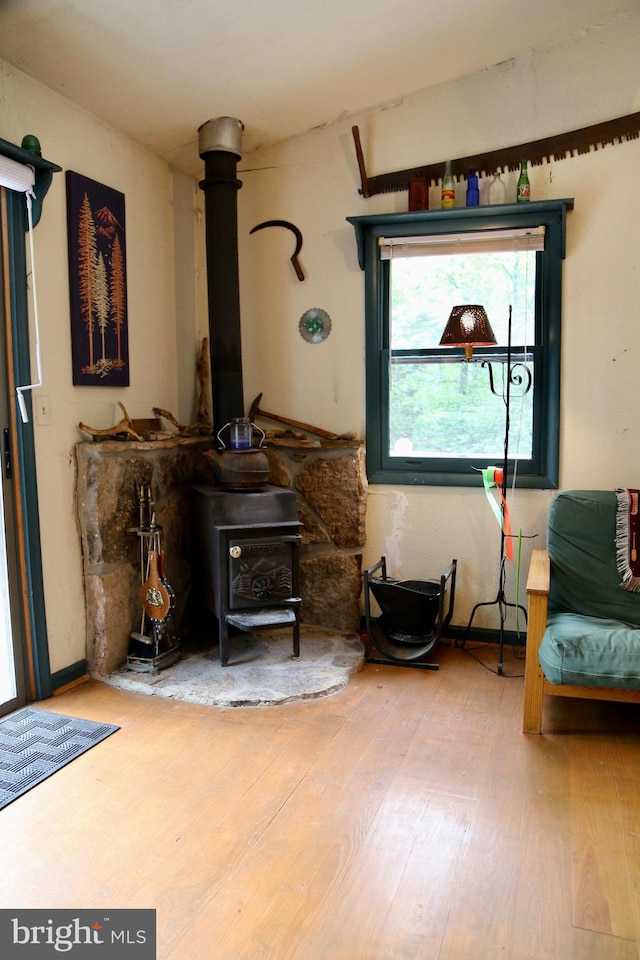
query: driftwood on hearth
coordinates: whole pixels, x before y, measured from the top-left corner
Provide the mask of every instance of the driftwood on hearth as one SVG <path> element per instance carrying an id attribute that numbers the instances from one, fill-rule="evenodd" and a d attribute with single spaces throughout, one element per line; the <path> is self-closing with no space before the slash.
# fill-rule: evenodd
<path id="1" fill-rule="evenodd" d="M 91 435 L 93 439 L 102 441 L 111 439 L 118 440 L 128 439 L 136 441 L 165 440 L 177 436 L 185 438 L 211 435 L 212 429 L 211 400 L 211 383 L 208 339 L 204 338 L 201 344 L 197 364 L 197 376 L 199 388 L 199 397 L 197 419 L 195 423 L 182 425 L 170 411 L 157 407 L 152 408 L 156 419 L 132 420 L 123 404 L 118 402 L 124 418 L 110 428 L 94 428 L 82 422 L 78 424 L 80 430 Z M 160 418 L 166 420 L 176 429 L 169 431 L 162 431 Z"/>
<path id="2" fill-rule="evenodd" d="M 176 429 L 178 436 L 184 437 L 205 436 L 211 434 L 212 428 L 210 423 L 197 421 L 188 425 L 180 424 L 176 417 L 169 411 L 158 407 L 154 407 L 153 412 L 156 416 L 166 420 Z"/>
<path id="3" fill-rule="evenodd" d="M 124 435 L 133 440 L 142 441 L 142 437 L 134 428 L 133 422 L 130 417 L 124 405 L 118 400 L 118 405 L 123 413 L 123 419 L 113 426 L 109 428 L 94 428 L 82 422 L 78 424 L 80 430 L 89 434 L 95 439 L 103 440 L 114 439 L 121 439 Z"/>

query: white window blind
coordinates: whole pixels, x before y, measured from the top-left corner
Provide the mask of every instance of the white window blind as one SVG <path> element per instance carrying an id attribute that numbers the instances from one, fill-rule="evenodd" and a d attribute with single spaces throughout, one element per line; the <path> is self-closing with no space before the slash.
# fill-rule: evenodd
<path id="1" fill-rule="evenodd" d="M 0 154 L 0 185 L 19 192 L 32 193 L 32 189 L 35 183 L 35 173 L 32 166 L 20 163 L 6 156 Z"/>
<path id="2" fill-rule="evenodd" d="M 449 234 L 439 234 L 390 238 L 380 237 L 378 241 L 382 260 L 421 256 L 463 254 L 478 254 L 515 251 L 540 251 L 544 249 L 545 227 L 541 225 L 529 228 L 525 228 Z"/>

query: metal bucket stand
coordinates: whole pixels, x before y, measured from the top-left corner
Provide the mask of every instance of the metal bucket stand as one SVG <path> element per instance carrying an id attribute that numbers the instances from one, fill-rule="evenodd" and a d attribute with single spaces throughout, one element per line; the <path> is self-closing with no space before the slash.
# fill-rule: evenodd
<path id="1" fill-rule="evenodd" d="M 368 662 L 390 665 L 408 666 L 434 670 L 439 669 L 439 665 L 422 659 L 435 647 L 452 617 L 455 593 L 457 560 L 453 560 L 449 567 L 439 580 L 409 580 L 397 581 L 387 577 L 386 558 L 382 557 L 378 563 L 363 572 L 366 631 L 371 643 L 381 656 L 366 656 Z M 371 617 L 371 598 L 372 594 L 382 613 L 376 618 Z M 380 577 L 373 576 L 378 571 L 382 571 Z"/>

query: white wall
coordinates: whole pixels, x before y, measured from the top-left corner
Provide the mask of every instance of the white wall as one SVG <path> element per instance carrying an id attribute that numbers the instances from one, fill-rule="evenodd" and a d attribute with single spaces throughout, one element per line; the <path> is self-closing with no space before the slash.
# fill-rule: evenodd
<path id="1" fill-rule="evenodd" d="M 80 420 L 96 427 L 112 426 L 122 415 L 115 402 L 122 401 L 131 417 L 151 417 L 153 405 L 174 411 L 177 406 L 176 321 L 175 317 L 172 188 L 172 173 L 164 162 L 7 64 L 0 61 L 0 137 L 19 145 L 25 134 L 35 134 L 40 140 L 43 156 L 64 168 L 54 175 L 34 237 L 44 387 L 40 392 L 49 398 L 51 425 L 34 424 L 36 449 L 46 611 L 52 671 L 57 670 L 85 657 L 85 622 L 81 556 L 75 510 L 75 477 L 74 444 L 85 437 L 77 428 Z M 129 336 L 131 383 L 130 388 L 76 387 L 72 386 L 65 177 L 68 168 L 125 193 Z M 196 356 L 195 337 L 182 336 L 183 349 L 193 339 L 192 367 Z"/>
<path id="2" fill-rule="evenodd" d="M 337 431 L 364 432 L 364 343 L 363 276 L 357 264 L 354 234 L 346 216 L 406 210 L 406 193 L 362 199 L 350 125 L 359 124 L 369 175 L 471 154 L 565 131 L 640 110 L 637 58 L 640 12 L 528 56 L 316 130 L 276 149 L 249 155 L 238 165 L 243 187 L 238 196 L 244 384 L 246 406 L 261 391 L 264 407 Z M 35 427 L 47 620 L 53 671 L 84 657 L 85 632 L 80 549 L 75 516 L 73 446 L 80 438 L 78 421 L 108 427 L 119 417 L 114 404 L 121 399 L 132 416 L 149 416 L 153 405 L 175 410 L 188 420 L 199 340 L 206 333 L 202 199 L 198 186 L 172 174 L 165 163 L 0 60 L 0 137 L 19 144 L 26 133 L 38 135 L 46 158 L 124 192 L 126 203 L 131 387 L 120 389 L 72 387 L 64 173 L 55 175 L 35 236 L 44 374 L 53 422 Z M 640 140 L 532 169 L 533 199 L 575 197 L 568 224 L 568 254 L 564 268 L 561 487 L 638 486 L 640 425 L 634 403 L 640 335 L 635 313 L 640 296 L 636 225 L 640 219 Z M 394 577 L 437 576 L 452 557 L 459 559 L 459 587 L 454 622 L 465 625 L 473 603 L 496 596 L 499 530 L 479 488 L 370 486 L 366 565 L 386 554 Z M 542 545 L 550 491 L 516 491 L 511 501 L 515 527 L 538 539 L 525 541 L 525 563 L 532 543 Z M 307 344 L 298 333 L 299 316 L 309 307 L 324 307 L 334 321 L 330 337 L 320 345 Z M 300 283 L 290 262 L 294 236 L 279 227 L 249 235 L 253 225 L 273 218 L 291 220 L 303 230 L 304 242 L 300 258 L 307 279 Z"/>
<path id="3" fill-rule="evenodd" d="M 640 12 L 582 34 L 579 40 L 554 46 L 313 132 L 277 148 L 247 157 L 239 167 L 244 186 L 239 195 L 241 294 L 246 398 L 263 391 L 263 407 L 338 431 L 364 432 L 364 329 L 363 276 L 357 264 L 354 234 L 346 216 L 407 210 L 406 192 L 363 199 L 350 126 L 359 125 L 369 175 L 394 171 L 550 136 L 640 110 L 637 53 L 640 31 Z M 636 232 L 640 214 L 640 140 L 636 140 L 585 155 L 537 166 L 530 171 L 533 199 L 575 197 L 575 210 L 568 215 L 568 248 L 564 268 L 561 467 L 561 488 L 609 488 L 640 485 L 640 426 L 633 403 L 640 341 L 636 312 L 640 291 Z M 394 577 L 439 576 L 451 558 L 458 558 L 459 581 L 454 623 L 465 625 L 474 603 L 496 597 L 500 533 L 479 480 L 477 489 L 372 485 L 369 489 L 368 534 L 364 558 L 367 567 L 386 554 Z M 533 545 L 545 545 L 545 518 L 553 491 L 516 491 L 510 500 L 514 528 L 524 533 L 523 566 Z M 308 277 L 300 284 L 289 262 L 293 235 L 275 228 L 249 236 L 251 227 L 264 219 L 289 219 L 303 231 L 304 243 L 300 258 Z M 311 306 L 326 308 L 334 323 L 330 337 L 319 345 L 308 345 L 296 329 L 302 312 Z M 496 608 L 480 611 L 474 625 L 495 626 Z M 515 598 L 514 567 L 508 573 L 510 600 Z M 506 178 L 514 198 L 517 173 Z"/>

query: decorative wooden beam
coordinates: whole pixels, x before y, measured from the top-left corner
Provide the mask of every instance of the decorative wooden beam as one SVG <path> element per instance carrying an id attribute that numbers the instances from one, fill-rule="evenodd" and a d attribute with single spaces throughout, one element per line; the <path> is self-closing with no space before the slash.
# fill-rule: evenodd
<path id="1" fill-rule="evenodd" d="M 576 154 L 585 154 L 602 147 L 638 138 L 640 134 L 640 111 L 632 114 L 569 132 L 513 146 L 452 160 L 452 170 L 456 178 L 463 179 L 469 169 L 476 169 L 482 176 L 491 175 L 497 171 L 514 170 L 518 169 L 523 158 L 533 166 L 552 160 L 563 160 Z M 397 172 L 367 177 L 358 126 L 353 126 L 352 130 L 362 185 L 359 191 L 365 198 L 381 193 L 395 192 L 408 189 L 409 180 L 415 177 L 424 177 L 434 186 L 440 181 L 444 167 L 444 161 Z"/>

